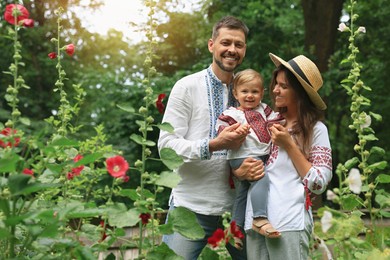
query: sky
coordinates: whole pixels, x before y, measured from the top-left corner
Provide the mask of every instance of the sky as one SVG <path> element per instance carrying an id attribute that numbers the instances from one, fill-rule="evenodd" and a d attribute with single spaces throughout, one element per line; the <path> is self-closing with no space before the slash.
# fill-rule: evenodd
<path id="1" fill-rule="evenodd" d="M 144 34 L 140 32 L 136 32 L 136 27 L 130 25 L 131 22 L 138 24 L 143 23 L 147 21 L 147 13 L 149 10 L 143 5 L 141 0 L 104 0 L 104 6 L 99 10 L 94 11 L 82 10 L 87 19 L 83 19 L 85 22 L 85 26 L 92 32 L 96 32 L 105 35 L 110 28 L 112 28 L 123 32 L 125 37 L 127 37 L 134 42 L 140 41 Z M 81 3 L 88 3 L 90 0 L 85 0 Z"/>

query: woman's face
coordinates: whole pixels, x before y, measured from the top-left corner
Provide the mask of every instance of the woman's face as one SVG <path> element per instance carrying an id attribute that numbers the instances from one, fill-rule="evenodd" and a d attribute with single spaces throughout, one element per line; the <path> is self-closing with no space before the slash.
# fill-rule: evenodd
<path id="1" fill-rule="evenodd" d="M 295 93 L 291 86 L 289 84 L 286 78 L 285 72 L 283 71 L 279 71 L 276 77 L 276 84 L 273 89 L 273 93 L 275 98 L 275 106 L 278 107 L 285 107 L 290 108 L 289 110 L 294 107 L 295 107 L 296 103 L 296 98 Z"/>

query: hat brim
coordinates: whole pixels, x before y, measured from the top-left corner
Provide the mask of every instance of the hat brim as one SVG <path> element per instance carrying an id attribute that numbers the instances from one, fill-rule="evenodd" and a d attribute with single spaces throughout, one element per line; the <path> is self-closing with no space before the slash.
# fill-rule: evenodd
<path id="1" fill-rule="evenodd" d="M 317 91 L 314 90 L 310 84 L 305 81 L 291 66 L 288 62 L 285 61 L 281 58 L 271 53 L 269 53 L 269 55 L 271 59 L 277 68 L 280 64 L 284 66 L 290 71 L 294 74 L 305 90 L 308 95 L 310 99 L 317 108 L 321 110 L 325 110 L 327 107 L 326 105 L 320 96 Z"/>

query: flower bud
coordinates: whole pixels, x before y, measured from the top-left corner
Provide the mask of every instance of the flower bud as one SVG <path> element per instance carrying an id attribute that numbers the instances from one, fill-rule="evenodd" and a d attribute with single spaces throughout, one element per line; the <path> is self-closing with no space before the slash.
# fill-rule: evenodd
<path id="1" fill-rule="evenodd" d="M 152 116 L 148 116 L 150 117 L 146 118 L 147 123 L 152 124 L 154 122 L 154 118 Z"/>
<path id="2" fill-rule="evenodd" d="M 145 115 L 148 111 L 148 109 L 142 106 L 139 108 L 139 113 L 143 115 Z"/>
<path id="3" fill-rule="evenodd" d="M 140 168 L 143 166 L 143 162 L 141 160 L 137 160 L 135 163 L 135 167 Z"/>

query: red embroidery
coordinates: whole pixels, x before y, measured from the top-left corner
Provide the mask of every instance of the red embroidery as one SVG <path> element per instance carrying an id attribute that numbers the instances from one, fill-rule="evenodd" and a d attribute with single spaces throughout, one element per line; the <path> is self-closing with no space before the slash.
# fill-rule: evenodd
<path id="1" fill-rule="evenodd" d="M 266 127 L 266 121 L 260 113 L 254 110 L 245 110 L 244 113 L 247 121 L 251 128 L 254 132 L 258 138 L 260 142 L 265 143 L 269 143 L 271 139 L 270 135 Z"/>

